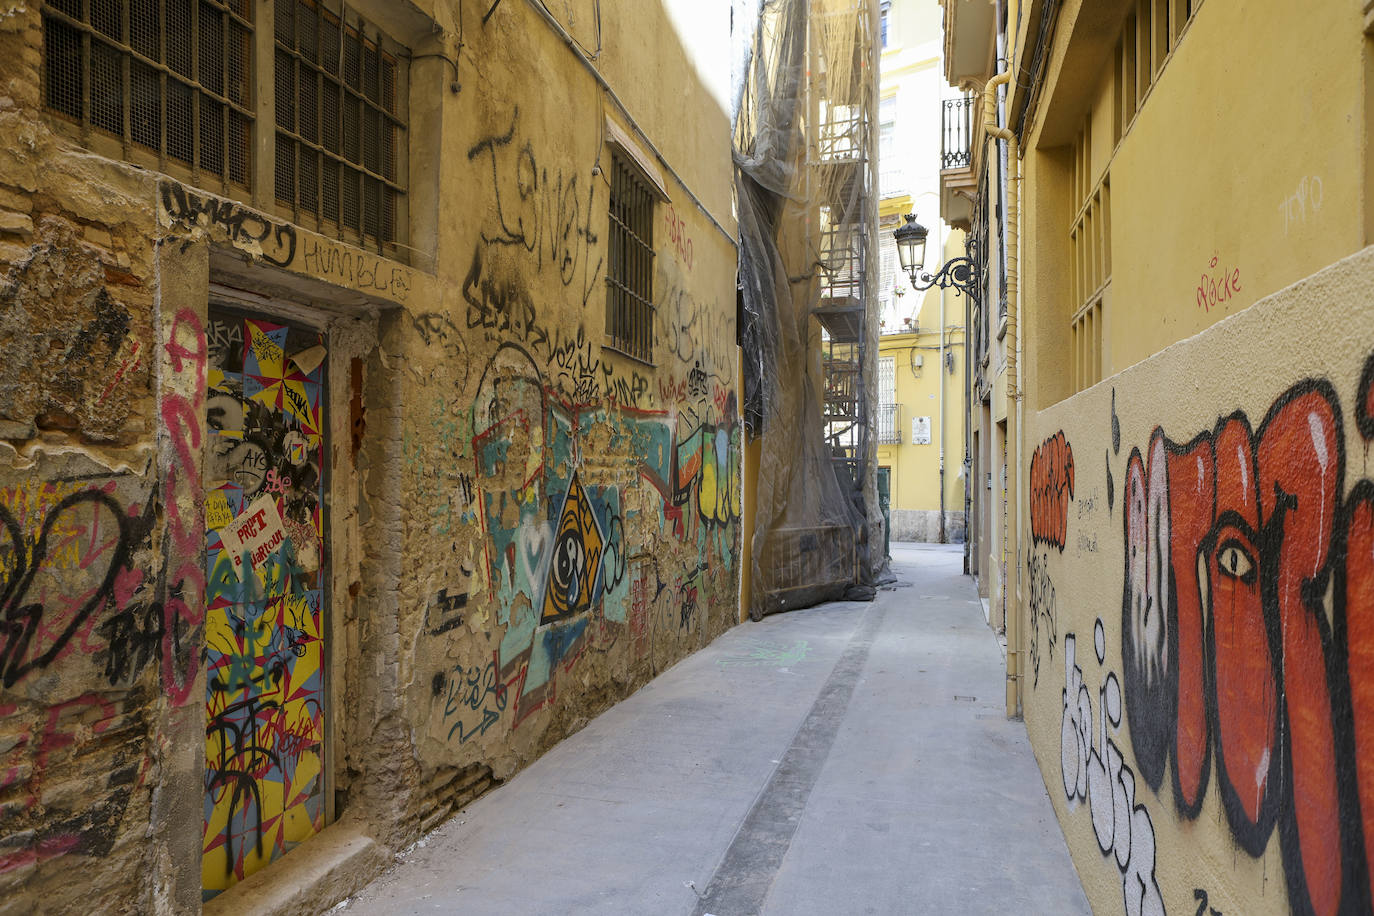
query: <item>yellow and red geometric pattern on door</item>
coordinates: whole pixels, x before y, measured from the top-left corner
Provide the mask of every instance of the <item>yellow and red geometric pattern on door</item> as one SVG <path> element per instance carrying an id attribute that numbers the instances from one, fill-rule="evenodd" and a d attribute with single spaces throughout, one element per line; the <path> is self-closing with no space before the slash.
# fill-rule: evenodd
<path id="1" fill-rule="evenodd" d="M 204 459 L 207 534 L 206 703 L 206 758 L 202 874 L 203 898 L 208 899 L 289 851 L 324 827 L 324 621 L 325 548 L 323 529 L 325 446 L 323 406 L 325 354 L 323 335 L 303 328 L 212 310 L 208 335 L 210 354 L 206 402 L 208 434 Z"/>

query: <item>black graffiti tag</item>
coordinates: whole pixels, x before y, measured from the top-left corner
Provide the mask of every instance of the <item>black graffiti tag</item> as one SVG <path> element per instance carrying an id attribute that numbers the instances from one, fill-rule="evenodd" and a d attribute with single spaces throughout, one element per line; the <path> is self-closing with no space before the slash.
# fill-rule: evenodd
<path id="1" fill-rule="evenodd" d="M 277 223 L 239 203 L 193 192 L 176 182 L 164 181 L 160 183 L 161 201 L 164 209 L 173 222 L 189 228 L 200 226 L 207 229 L 218 228 L 235 244 L 257 244 L 262 246 L 264 259 L 277 266 L 290 266 L 296 257 L 297 239 L 295 228 L 288 223 Z M 269 239 L 276 251 L 268 250 Z"/>
<path id="2" fill-rule="evenodd" d="M 468 329 L 479 328 L 513 334 L 532 346 L 547 347 L 548 334 L 539 323 L 533 302 L 529 294 L 514 282 L 498 280 L 484 270 L 483 248 L 479 246 L 475 249 L 472 263 L 463 284 L 462 293 L 468 307 L 466 321 Z"/>
<path id="3" fill-rule="evenodd" d="M 88 490 L 68 495 L 50 510 L 31 549 L 17 520 L 6 508 L 0 505 L 0 561 L 4 578 L 0 593 L 0 682 L 10 688 L 29 672 L 46 667 L 59 656 L 82 625 L 110 599 L 118 573 L 128 561 L 131 522 L 112 497 L 100 490 Z M 73 550 L 79 557 L 79 585 L 71 586 L 71 575 L 61 575 L 56 558 Z"/>
<path id="4" fill-rule="evenodd" d="M 520 112 L 516 109 L 506 133 L 485 137 L 468 150 L 469 162 L 489 156 L 493 191 L 499 229 L 481 234 L 484 245 L 517 246 L 536 256 L 539 268 L 546 262 L 554 266 L 564 287 L 572 286 L 580 273 L 583 278 L 578 290 L 585 308 L 593 292 L 602 266 L 601 259 L 591 266 L 592 251 L 598 240 L 592 229 L 596 184 L 588 182 L 584 208 L 578 174 L 567 175 L 540 165 L 531 144 L 515 145 Z M 514 194 L 502 194 L 503 187 Z"/>

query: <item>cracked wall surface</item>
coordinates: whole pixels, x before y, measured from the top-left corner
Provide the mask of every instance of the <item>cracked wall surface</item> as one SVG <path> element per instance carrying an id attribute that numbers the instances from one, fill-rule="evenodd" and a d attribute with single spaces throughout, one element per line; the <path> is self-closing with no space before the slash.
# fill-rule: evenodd
<path id="1" fill-rule="evenodd" d="M 396 850 L 511 775 L 601 711 L 739 620 L 740 444 L 728 118 L 707 95 L 659 4 L 607 3 L 602 70 L 616 79 L 641 135 L 531 5 L 511 0 L 487 22 L 451 3 L 380 5 L 373 12 L 418 54 L 409 71 L 409 250 L 390 257 L 345 243 L 269 201 L 110 159 L 44 107 L 42 5 L 16 4 L 0 17 L 0 478 L 0 912 L 197 912 L 204 896 L 263 868 L 308 855 L 313 831 L 354 830 Z M 653 213 L 654 355 L 647 363 L 605 348 L 608 248 L 608 116 L 667 174 Z M 276 498 L 283 527 L 272 572 L 229 573 L 214 560 L 257 498 Z M 244 447 L 263 424 L 271 364 L 285 392 L 297 377 L 315 385 L 274 437 Z M 315 623 L 293 627 L 254 612 L 253 575 L 270 577 L 286 607 L 315 609 Z M 269 793 L 314 778 L 309 830 L 267 814 Z M 225 308 L 271 327 L 306 327 L 324 350 L 314 355 L 295 337 L 226 331 Z M 302 453 L 320 448 L 319 512 L 298 512 L 305 472 Z M 257 682 L 255 711 L 225 720 L 215 693 Z M 283 686 L 302 672 L 316 658 L 318 703 L 307 715 Z M 560 24 L 588 43 L 590 15 L 577 4 Z M 233 802 L 226 834 L 204 829 L 208 810 Z M 309 751 L 320 773 L 280 771 Z M 228 405 L 246 426 L 225 427 Z"/>

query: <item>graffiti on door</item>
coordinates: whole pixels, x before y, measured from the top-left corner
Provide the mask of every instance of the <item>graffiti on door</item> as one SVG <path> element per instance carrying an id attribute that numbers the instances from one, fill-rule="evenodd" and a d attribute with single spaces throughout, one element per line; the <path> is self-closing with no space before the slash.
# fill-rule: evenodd
<path id="1" fill-rule="evenodd" d="M 207 707 L 203 884 L 206 899 L 271 862 L 323 827 L 323 590 L 324 346 L 321 334 L 268 321 L 212 312 L 208 339 L 210 355 L 206 404 L 208 435 L 205 463 L 207 605 L 205 662 Z"/>

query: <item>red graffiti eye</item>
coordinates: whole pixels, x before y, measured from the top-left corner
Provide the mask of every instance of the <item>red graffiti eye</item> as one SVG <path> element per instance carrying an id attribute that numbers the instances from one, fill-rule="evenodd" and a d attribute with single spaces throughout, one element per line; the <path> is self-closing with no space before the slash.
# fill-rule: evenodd
<path id="1" fill-rule="evenodd" d="M 1247 548 L 1239 540 L 1228 540 L 1217 547 L 1217 565 L 1219 573 L 1240 580 L 1246 584 L 1254 583 L 1254 561 Z"/>

